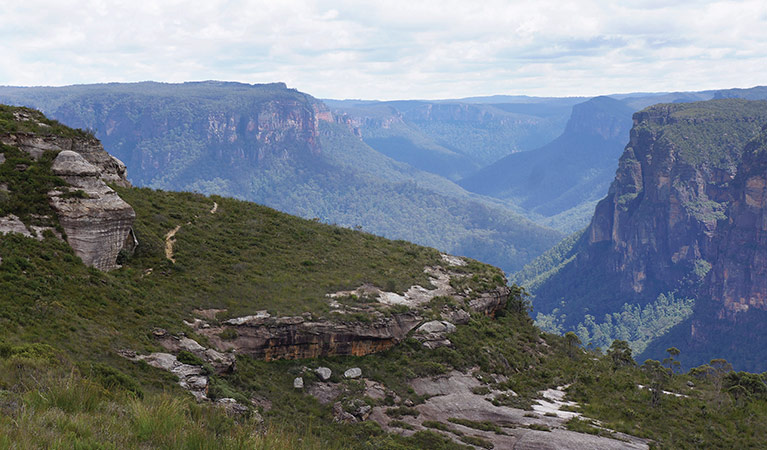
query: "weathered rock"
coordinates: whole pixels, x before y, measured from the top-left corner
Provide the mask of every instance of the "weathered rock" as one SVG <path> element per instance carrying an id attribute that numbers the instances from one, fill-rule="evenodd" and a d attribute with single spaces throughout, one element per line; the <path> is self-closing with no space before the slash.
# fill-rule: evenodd
<path id="1" fill-rule="evenodd" d="M 24 224 L 17 216 L 11 214 L 5 217 L 0 217 L 0 234 L 14 233 L 18 233 L 28 237 L 34 237 Z"/>
<path id="2" fill-rule="evenodd" d="M 208 377 L 204 375 L 202 367 L 193 365 L 185 364 L 177 360 L 176 356 L 168 353 L 154 353 L 147 355 L 135 355 L 135 352 L 121 351 L 121 356 L 137 361 L 142 360 L 151 366 L 171 372 L 178 377 L 180 386 L 190 392 L 199 401 L 207 400 Z"/>
<path id="3" fill-rule="evenodd" d="M 360 368 L 350 368 L 344 372 L 344 377 L 350 379 L 358 378 L 362 376 L 362 372 Z"/>
<path id="4" fill-rule="evenodd" d="M 504 286 L 490 291 L 482 293 L 477 297 L 469 300 L 469 306 L 472 310 L 488 316 L 494 316 L 496 312 L 504 307 L 508 299 L 510 291 L 508 287 Z"/>
<path id="5" fill-rule="evenodd" d="M 223 408 L 229 416 L 240 416 L 247 413 L 248 409 L 246 406 L 242 405 L 232 398 L 221 398 L 216 401 L 216 405 L 217 405 Z M 254 412 L 257 416 L 256 422 L 260 422 L 264 420 Z"/>
<path id="6" fill-rule="evenodd" d="M 445 346 L 451 346 L 452 344 L 447 338 L 447 334 L 455 332 L 456 328 L 452 323 L 445 321 L 440 321 L 434 320 L 425 323 L 416 329 L 415 334 L 415 338 L 421 342 L 428 348 L 432 349 Z"/>
<path id="7" fill-rule="evenodd" d="M 371 412 L 372 408 L 370 405 L 363 405 L 358 407 L 354 413 L 354 415 L 362 421 L 367 420 Z"/>
<path id="8" fill-rule="evenodd" d="M 320 378 L 324 381 L 326 381 L 331 377 L 332 373 L 331 369 L 330 369 L 326 367 L 320 367 L 315 370 L 315 371 Z"/>
<path id="9" fill-rule="evenodd" d="M 294 389 L 303 389 L 304 387 L 304 382 L 302 377 L 296 377 L 293 382 L 293 385 Z"/>
<path id="10" fill-rule="evenodd" d="M 386 397 L 388 393 L 385 387 L 380 383 L 370 380 L 365 380 L 365 388 L 364 395 L 374 400 L 382 400 Z"/>
<path id="11" fill-rule="evenodd" d="M 454 324 L 444 321 L 440 321 L 434 320 L 425 323 L 419 327 L 416 331 L 417 334 L 422 334 L 426 335 L 439 333 L 440 334 L 446 334 L 450 333 L 455 332 L 456 328 Z"/>
<path id="12" fill-rule="evenodd" d="M 21 149 L 37 160 L 46 151 L 72 151 L 81 155 L 87 162 L 96 167 L 100 178 L 107 183 L 125 187 L 131 186 L 126 177 L 126 166 L 119 160 L 105 151 L 99 141 L 95 138 L 80 137 L 76 138 L 56 136 L 45 136 L 22 133 L 0 135 L 0 142 Z"/>
<path id="13" fill-rule="evenodd" d="M 332 402 L 341 394 L 342 390 L 341 386 L 337 383 L 325 383 L 319 382 L 310 384 L 307 389 L 307 393 L 314 397 L 322 404 L 328 404 Z"/>
<path id="14" fill-rule="evenodd" d="M 567 418 L 537 415 L 533 418 L 528 411 L 504 406 L 496 406 L 487 400 L 491 395 L 479 395 L 472 392 L 482 384 L 471 374 L 454 371 L 448 374 L 430 378 L 418 378 L 410 383 L 417 394 L 430 397 L 422 404 L 412 406 L 419 412 L 417 419 L 407 418 L 408 423 L 418 429 L 426 421 L 448 423 L 451 418 L 467 419 L 476 422 L 490 422 L 504 430 L 505 434 L 479 430 L 454 423 L 449 425 L 461 433 L 474 435 L 492 443 L 495 449 L 580 449 L 584 448 L 603 449 L 648 449 L 648 441 L 624 434 L 615 434 L 616 439 L 564 430 Z M 385 413 L 386 407 L 377 406 L 371 411 L 370 418 L 380 424 L 384 429 L 394 431 L 389 426 L 390 419 Z M 552 429 L 548 432 L 524 428 L 530 425 L 546 426 Z M 443 435 L 461 444 L 453 433 L 444 433 Z"/>
<path id="15" fill-rule="evenodd" d="M 218 373 L 231 372 L 235 370 L 236 359 L 234 354 L 218 352 L 217 350 L 204 347 L 192 339 L 185 337 L 179 337 L 168 334 L 165 330 L 157 329 L 152 332 L 162 347 L 171 352 L 176 353 L 183 351 L 188 351 L 200 358 L 205 362 L 210 364 Z"/>
<path id="16" fill-rule="evenodd" d="M 370 323 L 353 322 L 343 323 L 329 321 L 307 322 L 301 316 L 278 318 L 252 316 L 247 320 L 239 320 L 233 319 L 220 326 L 212 326 L 206 329 L 199 328 L 198 332 L 206 336 L 219 351 L 232 350 L 264 360 L 313 358 L 326 355 L 349 355 L 360 356 L 388 349 L 401 340 L 420 322 L 420 318 L 413 313 L 403 313 L 381 318 Z M 224 340 L 219 337 L 224 328 L 234 329 L 238 336 L 231 340 Z"/>
<path id="17" fill-rule="evenodd" d="M 73 187 L 49 193 L 50 203 L 59 217 L 59 221 L 67 236 L 68 243 L 85 264 L 103 270 L 110 270 L 117 267 L 116 261 L 119 252 L 125 248 L 132 250 L 136 243 L 131 228 L 136 214 L 130 206 L 101 180 L 99 168 L 91 164 L 80 154 L 73 151 L 66 150 L 59 153 L 52 165 L 52 171 Z M 79 196 L 71 196 L 74 191 L 83 191 Z"/>
<path id="18" fill-rule="evenodd" d="M 334 421 L 342 423 L 354 423 L 359 421 L 354 415 L 350 413 L 345 411 L 341 402 L 336 402 L 333 406 L 333 411 Z"/>
<path id="19" fill-rule="evenodd" d="M 470 313 L 463 309 L 455 309 L 453 310 L 444 311 L 440 314 L 443 320 L 450 322 L 456 325 L 463 325 L 467 324 L 470 320 Z"/>
<path id="20" fill-rule="evenodd" d="M 242 317 L 234 318 L 227 320 L 225 323 L 229 325 L 248 325 L 252 326 L 255 325 L 259 325 L 265 323 L 271 316 L 268 312 L 264 310 L 265 311 L 259 311 L 254 315 L 250 315 Z"/>

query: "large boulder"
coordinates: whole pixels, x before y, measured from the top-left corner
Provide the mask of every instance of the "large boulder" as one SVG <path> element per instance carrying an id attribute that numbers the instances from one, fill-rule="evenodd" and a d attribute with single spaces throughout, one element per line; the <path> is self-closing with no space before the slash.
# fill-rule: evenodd
<path id="1" fill-rule="evenodd" d="M 70 187 L 49 192 L 50 204 L 56 212 L 69 244 L 85 264 L 101 270 L 110 270 L 118 267 L 117 262 L 118 253 L 124 248 L 131 251 L 137 243 L 131 227 L 135 218 L 135 213 L 131 206 L 121 199 L 101 178 L 102 171 L 75 151 L 65 150 L 60 152 L 54 160 L 52 166 L 53 173 L 66 181 Z"/>

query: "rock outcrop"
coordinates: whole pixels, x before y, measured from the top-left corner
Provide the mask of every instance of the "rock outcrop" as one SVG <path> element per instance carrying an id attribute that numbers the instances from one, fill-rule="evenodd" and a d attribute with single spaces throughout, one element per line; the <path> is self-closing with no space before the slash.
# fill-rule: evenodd
<path id="1" fill-rule="evenodd" d="M 510 291 L 507 287 L 501 286 L 483 293 L 458 292 L 450 284 L 451 277 L 466 277 L 472 274 L 452 272 L 449 267 L 465 265 L 463 260 L 445 255 L 443 259 L 447 268 L 441 266 L 427 267 L 423 270 L 432 276 L 432 290 L 414 285 L 402 295 L 384 291 L 372 285 L 364 285 L 352 291 L 342 291 L 327 296 L 335 317 L 331 318 L 313 319 L 309 312 L 299 316 L 273 317 L 266 311 L 257 311 L 256 314 L 229 319 L 216 325 L 199 318 L 187 323 L 197 333 L 205 336 L 214 348 L 223 353 L 245 354 L 262 360 L 316 358 L 321 356 L 342 355 L 361 356 L 386 350 L 405 339 L 413 330 L 420 329 L 413 335 L 427 347 L 434 348 L 451 344 L 447 336 L 456 330 L 456 325 L 467 324 L 471 313 L 492 316 L 506 304 Z M 354 295 L 376 301 L 360 306 L 342 305 L 337 299 Z M 430 301 L 438 297 L 449 299 L 437 313 L 442 321 L 424 317 L 436 314 L 429 306 Z M 211 315 L 199 310 L 198 316 L 209 319 Z M 368 320 L 351 319 L 364 315 Z M 403 306 L 407 307 L 405 312 L 400 312 Z M 392 311 L 392 307 L 401 309 Z"/>
<path id="2" fill-rule="evenodd" d="M 53 135 L 39 135 L 27 133 L 16 133 L 0 136 L 0 143 L 16 147 L 30 154 L 34 159 L 38 159 L 45 151 L 53 151 L 57 152 L 68 150 L 78 153 L 89 163 L 98 168 L 98 176 L 107 183 L 125 187 L 131 186 L 127 179 L 126 166 L 118 159 L 106 152 L 99 141 L 95 138 L 76 138 Z"/>
<path id="3" fill-rule="evenodd" d="M 64 129 L 47 119 L 39 112 L 19 107 L 13 114 L 19 130 L 0 134 L 0 141 L 4 146 L 14 147 L 28 155 L 36 165 L 47 151 L 56 155 L 50 167 L 51 172 L 66 182 L 68 186 L 60 186 L 47 193 L 50 205 L 57 218 L 48 215 L 35 217 L 31 220 L 42 220 L 46 227 L 23 223 L 12 215 L 0 219 L 0 232 L 17 232 L 27 236 L 42 239 L 44 231 L 49 230 L 59 238 L 63 237 L 51 223 L 59 222 L 68 243 L 85 264 L 103 270 L 116 269 L 118 254 L 122 250 L 132 251 L 137 242 L 131 228 L 135 217 L 133 209 L 118 196 L 106 183 L 129 187 L 125 165 L 105 151 L 98 140 L 88 133 Z M 0 189 L 7 195 L 13 195 L 6 183 L 0 183 Z M 26 164 L 16 170 L 27 170 Z"/>
<path id="4" fill-rule="evenodd" d="M 313 358 L 329 355 L 346 355 L 361 356 L 389 349 L 396 343 L 400 341 L 421 322 L 421 318 L 411 312 L 378 319 L 370 323 L 359 322 L 309 321 L 300 316 L 276 318 L 255 318 L 242 322 L 236 319 L 228 322 L 219 327 L 200 328 L 199 333 L 206 335 L 213 346 L 222 351 L 232 350 L 264 360 Z M 233 330 L 236 336 L 224 340 L 221 336 L 225 329 Z"/>
<path id="5" fill-rule="evenodd" d="M 124 249 L 132 250 L 136 243 L 131 227 L 135 218 L 135 213 L 130 205 L 123 201 L 102 179 L 102 170 L 89 162 L 79 153 L 69 150 L 63 150 L 57 156 L 52 165 L 53 173 L 66 181 L 71 187 L 49 192 L 51 206 L 56 212 L 69 244 L 85 264 L 103 270 L 116 269 L 118 253 Z"/>

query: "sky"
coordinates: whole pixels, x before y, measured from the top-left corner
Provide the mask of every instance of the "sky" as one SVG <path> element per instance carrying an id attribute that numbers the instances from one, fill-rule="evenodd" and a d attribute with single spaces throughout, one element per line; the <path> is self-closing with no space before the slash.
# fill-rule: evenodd
<path id="1" fill-rule="evenodd" d="M 9 0 L 0 4 L 0 85 L 60 85 L 153 80 L 167 82 L 219 80 L 259 83 L 279 81 L 319 98 L 404 99 L 432 99 L 490 95 L 581 96 L 633 92 L 684 91 L 767 85 L 767 1 L 638 0 L 604 1 L 395 0 L 377 1 L 351 0 L 211 0 L 199 1 L 153 0 Z"/>

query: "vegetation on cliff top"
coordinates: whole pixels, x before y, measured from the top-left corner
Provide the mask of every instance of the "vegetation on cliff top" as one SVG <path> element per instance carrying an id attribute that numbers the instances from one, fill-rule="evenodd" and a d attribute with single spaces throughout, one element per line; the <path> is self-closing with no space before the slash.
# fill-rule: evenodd
<path id="1" fill-rule="evenodd" d="M 35 109 L 24 107 L 12 106 L 0 104 L 0 134 L 19 133 L 29 133 L 41 136 L 81 137 L 94 137 L 87 131 L 68 127 L 55 120 L 49 118 L 39 111 Z"/>
<path id="2" fill-rule="evenodd" d="M 637 131 L 660 132 L 659 138 L 662 143 L 677 152 L 686 161 L 694 166 L 707 165 L 720 168 L 734 168 L 740 159 L 744 143 L 755 137 L 767 120 L 767 101 L 752 101 L 740 99 L 722 99 L 703 102 L 682 103 L 655 105 L 639 113 L 640 118 L 644 113 L 651 118 L 637 125 Z"/>

